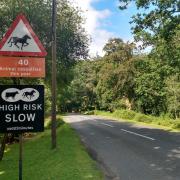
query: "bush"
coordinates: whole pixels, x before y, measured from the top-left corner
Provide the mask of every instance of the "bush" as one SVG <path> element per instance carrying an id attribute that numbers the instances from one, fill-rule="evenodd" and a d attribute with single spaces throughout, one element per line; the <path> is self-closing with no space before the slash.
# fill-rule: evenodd
<path id="1" fill-rule="evenodd" d="M 56 124 L 56 128 L 60 127 L 61 126 L 65 123 L 62 119 L 57 118 Z M 45 129 L 51 129 L 51 127 L 52 121 L 49 119 L 45 121 Z"/>
<path id="2" fill-rule="evenodd" d="M 167 127 L 171 127 L 173 122 L 171 119 L 166 119 L 158 118 L 156 122 L 158 125 L 167 126 Z"/>
<path id="3" fill-rule="evenodd" d="M 108 116 L 112 115 L 112 113 L 108 111 L 104 111 L 94 110 L 94 114 L 97 115 Z"/>
<path id="4" fill-rule="evenodd" d="M 167 115 L 169 114 L 163 115 L 162 115 L 159 117 L 148 115 L 143 114 L 135 112 L 135 111 L 126 110 L 122 109 L 121 110 L 119 109 L 120 110 L 115 110 L 113 113 L 105 111 L 100 111 L 96 110 L 95 109 L 94 114 L 118 118 L 119 119 L 133 120 L 135 121 L 147 123 L 151 123 L 163 126 L 168 127 L 175 129 L 180 129 L 180 119 L 175 119 L 177 120 L 172 119 Z"/>
<path id="5" fill-rule="evenodd" d="M 151 123 L 153 120 L 153 118 L 149 116 L 142 114 L 137 113 L 134 119 L 135 121 L 142 122 Z"/>
<path id="6" fill-rule="evenodd" d="M 134 111 L 126 110 L 122 110 L 124 109 L 120 110 L 116 110 L 113 114 L 115 117 L 125 119 L 131 120 L 134 119 L 134 118 L 136 114 Z"/>
<path id="7" fill-rule="evenodd" d="M 180 120 L 173 120 L 172 123 L 173 121 L 172 128 L 176 129 L 180 129 Z"/>

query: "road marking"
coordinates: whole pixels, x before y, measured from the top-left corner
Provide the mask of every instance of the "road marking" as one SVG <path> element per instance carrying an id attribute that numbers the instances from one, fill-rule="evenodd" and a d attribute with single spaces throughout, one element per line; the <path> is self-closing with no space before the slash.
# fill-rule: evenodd
<path id="1" fill-rule="evenodd" d="M 133 132 L 123 129 L 120 129 L 123 131 L 128 133 L 133 134 L 137 136 L 139 136 L 153 141 L 156 139 L 146 136 Z"/>
<path id="2" fill-rule="evenodd" d="M 114 126 L 104 123 L 100 123 L 102 124 L 110 127 L 114 127 Z"/>

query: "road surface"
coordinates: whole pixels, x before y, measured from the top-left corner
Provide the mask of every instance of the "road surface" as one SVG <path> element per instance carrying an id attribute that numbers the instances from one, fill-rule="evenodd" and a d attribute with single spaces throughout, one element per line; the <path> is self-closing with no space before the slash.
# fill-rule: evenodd
<path id="1" fill-rule="evenodd" d="M 99 117 L 95 116 L 75 115 L 68 115 L 65 119 L 77 132 L 89 150 L 89 151 L 94 157 L 101 165 L 104 172 L 107 180 L 180 180 L 180 133 L 172 133 L 164 131 L 159 129 L 149 128 L 143 125 L 135 125 L 131 123 L 109 120 Z"/>

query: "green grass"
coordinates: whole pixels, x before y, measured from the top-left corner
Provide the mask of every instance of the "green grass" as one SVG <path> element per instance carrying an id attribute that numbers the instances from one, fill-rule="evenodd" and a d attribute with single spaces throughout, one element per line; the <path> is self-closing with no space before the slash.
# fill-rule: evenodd
<path id="1" fill-rule="evenodd" d="M 80 142 L 79 138 L 74 131 L 70 128 L 68 124 L 61 124 L 57 131 L 57 150 L 51 150 L 50 130 L 46 130 L 44 133 L 39 133 L 30 140 L 25 141 L 23 147 L 23 179 L 26 180 L 87 180 L 102 180 L 103 176 L 96 164 L 96 162 L 91 159 L 87 153 L 85 149 Z M 0 180 L 18 180 L 18 159 L 19 147 L 18 143 L 7 147 L 7 149 L 3 160 L 0 164 Z"/>
<path id="2" fill-rule="evenodd" d="M 94 114 L 109 117 L 116 118 L 118 120 L 127 120 L 133 122 L 139 122 L 154 125 L 164 129 L 176 131 L 180 131 L 180 119 L 178 119 L 176 120 L 165 117 L 157 117 L 143 114 L 128 110 L 120 109 L 121 110 L 117 110 L 112 113 L 111 112 L 99 111 L 98 110 L 94 111 Z"/>

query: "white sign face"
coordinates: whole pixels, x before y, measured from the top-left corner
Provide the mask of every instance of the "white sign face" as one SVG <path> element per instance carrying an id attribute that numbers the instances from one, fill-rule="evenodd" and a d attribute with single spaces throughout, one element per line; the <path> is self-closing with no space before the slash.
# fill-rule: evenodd
<path id="1" fill-rule="evenodd" d="M 5 90 L 1 93 L 1 95 L 2 99 L 6 101 L 7 102 L 16 102 L 21 100 L 25 102 L 31 102 L 37 100 L 39 97 L 39 93 L 36 89 L 32 88 L 25 88 L 21 90 L 20 90 L 16 88 L 9 88 Z"/>
<path id="2" fill-rule="evenodd" d="M 23 52 L 41 52 L 40 48 L 39 48 L 31 34 L 22 20 L 20 20 L 16 27 L 9 38 L 7 40 L 3 47 L 2 46 L 1 51 L 6 51 Z"/>

